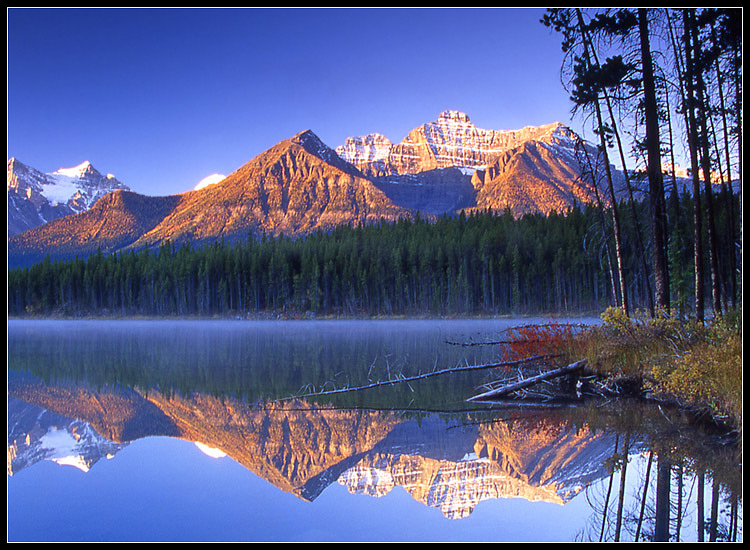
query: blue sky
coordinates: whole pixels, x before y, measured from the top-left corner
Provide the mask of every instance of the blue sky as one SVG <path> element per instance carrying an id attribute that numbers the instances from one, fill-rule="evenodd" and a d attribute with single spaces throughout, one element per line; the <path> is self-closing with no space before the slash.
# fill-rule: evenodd
<path id="1" fill-rule="evenodd" d="M 165 195 L 190 190 L 204 177 L 214 173 L 228 174 L 271 146 L 308 128 L 333 148 L 350 136 L 378 132 L 397 142 L 418 125 L 434 120 L 445 109 L 462 110 L 482 129 L 512 129 L 561 121 L 578 130 L 581 120 L 570 121 L 570 103 L 560 81 L 560 37 L 539 22 L 545 10 L 533 8 L 499 9 L 8 9 L 7 155 L 46 173 L 89 160 L 100 172 L 111 173 L 133 190 L 148 195 Z"/>

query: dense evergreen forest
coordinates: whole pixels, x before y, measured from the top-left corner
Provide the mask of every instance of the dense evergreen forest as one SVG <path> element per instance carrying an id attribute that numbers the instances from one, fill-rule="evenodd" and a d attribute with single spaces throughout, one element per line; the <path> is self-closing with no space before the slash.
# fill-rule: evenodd
<path id="1" fill-rule="evenodd" d="M 593 206 L 577 206 L 565 214 L 527 215 L 516 220 L 508 213 L 483 212 L 442 217 L 436 220 L 417 219 L 355 227 L 343 226 L 329 233 L 319 232 L 304 238 L 264 237 L 233 243 L 216 243 L 202 247 L 166 243 L 157 249 L 123 252 L 64 261 L 46 260 L 29 268 L 9 270 L 8 305 L 9 315 L 226 316 L 284 315 L 292 317 L 316 315 L 368 316 L 418 315 L 443 316 L 597 312 L 613 303 L 614 265 L 610 228 L 602 211 Z M 641 273 L 641 258 L 635 253 L 633 223 L 623 223 L 630 295 L 634 304 L 648 308 L 649 285 Z M 674 272 L 687 274 L 673 279 L 674 297 L 690 295 L 692 251 L 688 242 L 672 248 Z M 686 225 L 674 229 L 674 240 L 692 231 L 689 216 L 682 217 Z M 641 203 L 636 210 L 645 218 L 648 205 Z M 692 198 L 685 194 L 679 203 L 686 207 Z"/>

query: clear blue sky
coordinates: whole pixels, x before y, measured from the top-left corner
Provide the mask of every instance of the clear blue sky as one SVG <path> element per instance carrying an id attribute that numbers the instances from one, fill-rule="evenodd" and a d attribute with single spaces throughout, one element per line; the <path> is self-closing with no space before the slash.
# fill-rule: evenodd
<path id="1" fill-rule="evenodd" d="M 570 121 L 570 102 L 560 82 L 560 37 L 540 23 L 544 8 L 500 9 L 8 9 L 7 155 L 46 173 L 90 160 L 99 171 L 112 174 L 135 191 L 149 195 L 167 195 L 191 189 L 204 177 L 214 173 L 228 174 L 274 144 L 308 128 L 333 148 L 350 136 L 379 132 L 397 143 L 414 127 L 436 119 L 441 110 L 463 110 L 479 128 L 512 129 L 560 121 L 578 128 L 580 120 Z"/>

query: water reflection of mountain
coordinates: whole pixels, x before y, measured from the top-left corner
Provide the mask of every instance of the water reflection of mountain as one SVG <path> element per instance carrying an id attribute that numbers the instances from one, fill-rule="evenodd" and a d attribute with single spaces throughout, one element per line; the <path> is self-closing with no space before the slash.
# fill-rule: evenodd
<path id="1" fill-rule="evenodd" d="M 400 485 L 421 503 L 439 508 L 448 517 L 465 517 L 481 499 L 511 497 L 565 503 L 589 483 L 608 474 L 605 462 L 614 452 L 614 434 L 540 416 L 480 422 L 468 415 L 430 415 L 418 418 L 390 412 L 325 409 L 297 401 L 258 407 L 239 400 L 213 397 L 198 393 L 185 397 L 120 388 L 89 389 L 73 384 L 48 385 L 31 377 L 9 371 L 9 474 L 46 457 L 39 452 L 43 436 L 51 429 L 68 430 L 72 438 L 81 433 L 101 433 L 82 451 L 93 457 L 111 455 L 127 442 L 153 435 L 170 436 L 201 443 L 221 451 L 282 490 L 312 501 L 329 485 L 338 481 L 351 491 L 378 495 Z M 48 447 L 47 456 L 55 452 Z"/>
<path id="2" fill-rule="evenodd" d="M 89 471 L 100 459 L 112 457 L 127 444 L 116 443 L 108 440 L 95 431 L 89 423 L 76 419 L 72 419 L 10 397 L 8 401 L 8 462 L 7 467 L 8 475 L 13 475 L 19 471 L 43 460 L 50 460 L 62 465 L 68 465 L 76 467 L 83 471 Z"/>
<path id="3" fill-rule="evenodd" d="M 323 404 L 295 401 L 258 406 L 264 399 L 297 394 L 308 388 L 350 387 L 395 376 L 416 374 L 461 364 L 491 361 L 495 348 L 450 346 L 445 341 L 467 341 L 460 331 L 491 330 L 486 324 L 336 323 L 306 324 L 240 323 L 8 322 L 8 471 L 11 475 L 41 460 L 52 460 L 86 469 L 130 442 L 150 436 L 167 436 L 195 442 L 225 454 L 280 489 L 310 502 L 336 482 L 359 494 L 382 495 L 397 487 L 453 519 L 467 516 L 481 500 L 511 497 L 565 503 L 573 499 L 590 507 L 592 519 L 580 538 L 615 540 L 627 530 L 633 540 L 667 540 L 689 524 L 685 514 L 692 513 L 691 537 L 707 526 L 705 540 L 736 540 L 741 518 L 742 450 L 690 425 L 682 411 L 636 402 L 613 402 L 535 411 L 466 403 L 466 398 L 493 373 L 476 372 L 435 377 L 422 382 L 338 395 Z M 651 478 L 637 479 L 647 464 L 654 464 Z M 625 500 L 623 480 L 636 485 Z M 640 466 L 627 468 L 626 455 Z M 705 488 L 705 497 L 693 487 Z"/>

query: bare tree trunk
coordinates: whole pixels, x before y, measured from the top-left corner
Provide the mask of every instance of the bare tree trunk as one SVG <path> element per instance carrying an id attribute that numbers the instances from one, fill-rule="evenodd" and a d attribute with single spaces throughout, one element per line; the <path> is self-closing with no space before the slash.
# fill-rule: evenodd
<path id="1" fill-rule="evenodd" d="M 670 304 L 668 282 L 668 269 L 665 249 L 666 239 L 663 179 L 662 181 L 658 112 L 653 65 L 650 48 L 648 25 L 648 8 L 638 8 L 640 42 L 643 72 L 644 104 L 646 127 L 647 170 L 649 181 L 649 187 L 653 240 L 654 274 L 656 301 L 656 308 L 668 312 Z"/>
<path id="2" fill-rule="evenodd" d="M 701 133 L 700 138 L 701 161 L 704 181 L 706 212 L 707 234 L 709 242 L 709 255 L 712 289 L 712 302 L 714 315 L 720 315 L 722 310 L 721 306 L 720 285 L 718 263 L 718 250 L 714 216 L 713 195 L 711 177 L 711 168 L 710 145 L 707 116 L 708 108 L 708 98 L 706 93 L 702 70 L 699 66 L 695 73 L 697 83 L 699 123 Z M 694 60 L 699 63 L 701 57 L 701 48 L 696 25 L 691 25 L 691 30 L 693 34 Z"/>
<path id="3" fill-rule="evenodd" d="M 595 163 L 593 164 L 586 148 L 583 146 L 578 150 L 584 158 L 588 167 L 588 171 L 591 175 L 591 180 L 598 208 L 597 210 L 601 219 L 607 261 L 610 274 L 610 281 L 613 295 L 614 303 L 618 304 L 618 296 L 616 279 L 613 268 L 614 262 L 612 262 L 609 241 L 606 234 L 606 221 L 603 213 L 605 209 L 604 205 L 599 193 L 598 184 L 596 177 L 596 173 L 594 169 Z"/>
<path id="4" fill-rule="evenodd" d="M 617 202 L 614 187 L 604 131 L 603 119 L 597 90 L 597 96 L 595 100 L 595 108 L 600 139 L 600 145 L 611 204 L 610 209 L 612 217 L 620 292 L 620 303 L 625 314 L 629 317 L 630 311 L 624 267 L 621 231 Z M 584 46 L 584 53 L 587 64 L 592 65 L 592 52 L 593 48 L 588 37 L 580 9 L 576 11 Z"/>
<path id="5" fill-rule="evenodd" d="M 727 211 L 727 220 L 729 236 L 728 248 L 729 262 L 729 270 L 730 300 L 733 307 L 736 306 L 737 294 L 737 281 L 735 269 L 737 265 L 734 244 L 736 228 L 736 224 L 734 216 L 734 200 L 732 186 L 732 181 L 731 158 L 728 131 L 728 124 L 726 114 L 726 107 L 724 95 L 722 77 L 718 57 L 715 62 L 718 84 L 718 88 L 720 103 L 720 109 L 722 117 L 723 136 L 725 157 L 727 166 L 727 184 L 722 186 L 722 192 L 724 196 L 725 204 Z M 715 30 L 712 26 L 712 34 L 715 39 Z"/>
<path id="6" fill-rule="evenodd" d="M 684 470 L 682 464 L 679 464 L 677 468 L 678 487 L 677 488 L 678 493 L 677 498 L 676 514 L 675 541 L 679 542 L 680 540 L 682 524 L 683 494 L 684 482 Z"/>
<path id="7" fill-rule="evenodd" d="M 646 259 L 645 249 L 641 232 L 639 220 L 635 206 L 635 202 L 633 190 L 628 170 L 621 137 L 615 117 L 611 99 L 605 87 L 602 92 L 608 111 L 612 132 L 616 140 L 620 159 L 623 170 L 623 175 L 628 193 L 630 206 L 636 237 L 636 241 L 637 253 L 640 259 L 649 302 L 649 310 L 652 318 L 654 314 L 654 303 Z M 591 54 L 595 62 L 600 65 L 596 50 L 592 44 L 591 49 Z M 583 19 L 579 9 L 578 12 L 579 23 Z M 587 43 L 591 44 L 590 38 Z"/>
<path id="8" fill-rule="evenodd" d="M 560 368 L 548 371 L 538 375 L 495 389 L 486 392 L 472 397 L 466 400 L 470 402 L 490 400 L 495 398 L 504 396 L 508 394 L 531 386 L 543 381 L 555 378 L 576 372 L 582 369 L 586 364 L 586 360 L 581 360 Z"/>
<path id="9" fill-rule="evenodd" d="M 648 493 L 648 489 L 649 485 L 651 468 L 653 460 L 653 451 L 650 451 L 647 466 L 644 483 L 644 487 L 643 492 L 635 535 L 633 541 L 638 542 L 640 537 L 641 529 L 644 517 L 646 501 Z"/>
<path id="10" fill-rule="evenodd" d="M 719 276 L 719 270 L 718 247 L 716 243 L 716 223 L 714 219 L 714 212 L 713 191 L 711 187 L 711 156 L 710 143 L 708 137 L 708 122 L 707 117 L 708 103 L 702 71 L 699 67 L 695 72 L 698 96 L 699 113 L 698 124 L 700 132 L 701 169 L 703 170 L 703 181 L 706 203 L 706 227 L 708 234 L 708 241 L 709 265 L 711 269 L 711 292 L 714 315 L 721 315 L 721 294 Z M 694 53 L 695 62 L 701 59 L 701 48 L 696 26 L 692 25 Z"/>
<path id="11" fill-rule="evenodd" d="M 703 471 L 700 471 L 697 477 L 698 486 L 697 499 L 697 518 L 698 528 L 697 539 L 700 543 L 704 541 L 705 523 L 705 475 Z"/>
<path id="12" fill-rule="evenodd" d="M 635 206 L 634 195 L 628 171 L 621 137 L 616 124 L 612 107 L 607 93 L 604 91 L 613 132 L 617 142 L 620 159 L 623 167 L 623 174 L 628 192 L 630 208 L 636 236 L 636 241 L 637 253 L 640 259 L 644 279 L 649 303 L 649 311 L 652 317 L 654 316 L 654 300 L 647 265 L 645 250 L 638 215 Z"/>
<path id="13" fill-rule="evenodd" d="M 694 252 L 694 263 L 695 307 L 697 320 L 703 322 L 705 318 L 704 297 L 703 250 L 702 233 L 702 216 L 697 149 L 697 137 L 694 100 L 695 87 L 693 74 L 694 70 L 692 41 L 690 29 L 693 25 L 692 20 L 693 15 L 689 8 L 683 11 L 686 66 L 686 106 L 688 121 L 688 143 L 690 155 L 693 192 Z"/>
<path id="14" fill-rule="evenodd" d="M 607 493 L 606 496 L 602 512 L 602 522 L 600 531 L 599 542 L 603 542 L 605 531 L 609 506 L 609 502 L 612 490 L 614 477 L 614 470 L 610 475 Z M 615 455 L 618 451 L 619 439 L 619 434 L 617 434 L 615 441 Z"/>
<path id="15" fill-rule="evenodd" d="M 719 484 L 715 478 L 712 485 L 712 493 L 711 516 L 709 534 L 709 542 L 716 542 L 717 537 L 719 514 Z"/>
<path id="16" fill-rule="evenodd" d="M 665 91 L 666 112 L 670 147 L 669 148 L 671 160 L 672 190 L 670 194 L 672 211 L 675 218 L 672 221 L 673 232 L 669 240 L 671 244 L 680 249 L 685 245 L 681 238 L 681 232 L 677 229 L 681 224 L 682 215 L 679 196 L 679 190 L 677 186 L 677 182 L 674 151 L 674 142 L 671 111 L 669 107 L 669 92 Z M 683 308 L 683 300 L 684 290 L 682 282 L 682 274 L 680 271 L 675 289 L 677 293 L 678 311 L 681 317 L 684 313 Z M 672 246 L 668 246 L 668 250 L 673 254 L 677 254 Z"/>

